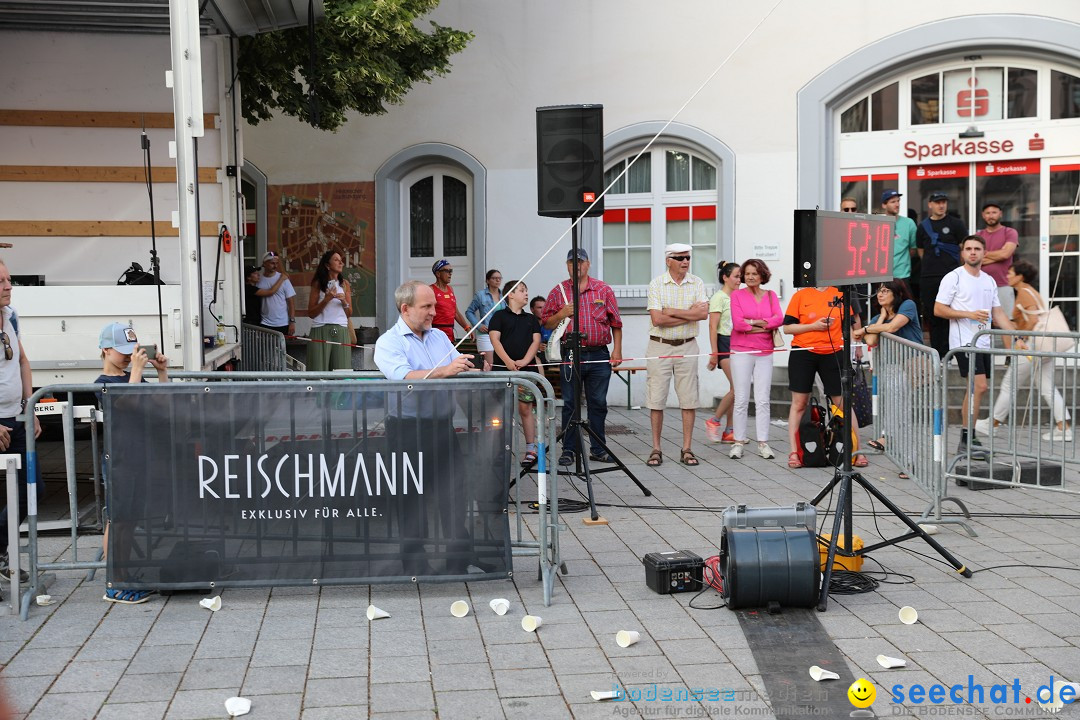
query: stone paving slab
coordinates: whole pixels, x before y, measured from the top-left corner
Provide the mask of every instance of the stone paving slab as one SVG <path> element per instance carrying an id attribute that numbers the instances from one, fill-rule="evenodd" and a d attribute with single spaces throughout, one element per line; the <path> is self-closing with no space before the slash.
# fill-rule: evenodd
<path id="1" fill-rule="evenodd" d="M 0 678 L 19 718 L 121 718 L 193 720 L 224 717 L 224 699 L 240 693 L 254 702 L 250 718 L 410 718 L 774 717 L 752 654 L 733 613 L 717 608 L 718 596 L 710 590 L 690 606 L 690 595 L 658 596 L 644 585 L 642 554 L 684 548 L 705 557 L 716 553 L 722 525 L 719 511 L 728 504 L 786 505 L 812 497 L 831 477 L 825 470 L 786 468 L 786 428 L 771 427 L 776 461 L 727 459 L 728 446 L 695 444 L 702 466 L 690 469 L 677 463 L 677 415 L 665 414 L 664 465 L 648 469 L 648 415 L 612 408 L 610 420 L 632 431 L 608 439 L 654 496 L 646 497 L 619 472 L 596 476 L 593 488 L 608 526 L 585 527 L 579 514 L 565 515 L 561 542 L 569 573 L 558 576 L 552 606 L 544 607 L 534 558 L 515 558 L 513 581 L 356 587 L 226 589 L 221 612 L 212 614 L 197 606 L 198 594 L 156 596 L 144 606 L 118 606 L 102 602 L 103 578 L 60 572 L 50 590 L 59 604 L 46 608 L 32 607 L 30 621 L 0 615 Z M 876 684 L 878 717 L 925 717 L 929 709 L 969 717 L 1045 717 L 1031 704 L 900 705 L 890 701 L 891 686 L 967 683 L 968 674 L 985 684 L 1018 682 L 1031 692 L 1052 675 L 1080 681 L 1080 572 L 1076 572 L 1080 519 L 1039 515 L 1080 515 L 1077 496 L 1008 489 L 980 492 L 955 490 L 978 516 L 971 520 L 978 538 L 945 524 L 936 538 L 973 569 L 1003 565 L 963 580 L 918 540 L 879 550 L 871 557 L 895 574 L 870 594 L 832 596 L 828 612 L 816 615 L 854 673 Z M 924 495 L 877 454 L 864 475 L 900 506 L 916 516 L 927 506 Z M 865 493 L 855 491 L 855 530 L 868 543 L 903 530 L 900 522 L 873 509 Z M 44 558 L 71 557 L 70 538 L 46 537 L 40 546 Z M 594 703 L 588 693 L 618 687 L 630 695 L 620 702 Z M 874 659 L 879 652 L 907 659 L 907 668 L 884 671 Z M 911 627 L 901 624 L 896 613 L 903 604 L 919 608 L 920 621 Z M 615 632 L 637 628 L 642 640 L 628 648 L 617 647 Z M 522 631 L 519 620 L 527 611 L 545 618 L 536 634 Z M 509 598 L 512 611 L 500 618 L 486 607 L 492 597 Z M 462 620 L 449 616 L 454 599 L 468 599 L 473 611 Z M 372 601 L 393 617 L 369 624 L 363 610 Z M 664 691 L 703 691 L 705 698 L 652 699 Z M 97 550 L 100 537 L 79 537 L 80 558 Z M 578 497 L 581 481 L 561 483 L 562 497 Z M 534 478 L 521 481 L 522 492 L 535 493 Z M 1056 717 L 1080 717 L 1080 704 Z M 535 532 L 535 516 L 523 517 L 529 533 Z"/>

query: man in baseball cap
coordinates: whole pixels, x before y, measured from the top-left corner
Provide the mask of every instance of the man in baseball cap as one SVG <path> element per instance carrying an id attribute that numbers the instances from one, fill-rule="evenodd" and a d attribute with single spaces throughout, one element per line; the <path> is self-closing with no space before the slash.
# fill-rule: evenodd
<path id="1" fill-rule="evenodd" d="M 894 278 L 903 281 L 911 292 L 910 278 L 912 270 L 911 257 L 916 251 L 916 225 L 909 217 L 900 215 L 901 193 L 894 189 L 885 189 L 881 196 L 881 207 L 886 215 L 895 219 L 893 246 L 893 270 Z"/>
<path id="2" fill-rule="evenodd" d="M 273 251 L 269 251 L 262 257 L 263 271 L 257 283 L 256 297 L 261 298 L 261 326 L 288 335 L 293 335 L 295 331 L 295 315 L 294 300 L 296 293 L 287 275 L 282 271 L 280 257 Z"/>
<path id="3" fill-rule="evenodd" d="M 929 214 L 917 227 L 916 243 L 921 260 L 920 289 L 921 308 L 923 315 L 923 328 L 930 328 L 931 345 L 938 351 L 940 357 L 949 351 L 949 320 L 934 315 L 934 307 L 942 278 L 960 265 L 960 247 L 968 233 L 966 225 L 958 216 L 948 214 L 948 194 L 939 190 L 930 192 L 927 202 Z"/>

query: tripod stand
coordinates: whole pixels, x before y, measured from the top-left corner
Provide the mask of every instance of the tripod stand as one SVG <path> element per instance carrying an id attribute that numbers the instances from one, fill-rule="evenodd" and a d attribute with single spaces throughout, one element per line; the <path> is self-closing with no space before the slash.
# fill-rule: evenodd
<path id="1" fill-rule="evenodd" d="M 606 520 L 599 517 L 596 509 L 591 479 L 592 475 L 608 472 L 623 471 L 646 496 L 652 496 L 651 491 L 645 487 L 618 457 L 582 415 L 583 382 L 581 369 L 582 335 L 580 327 L 579 232 L 576 223 L 572 228 L 572 273 L 573 332 L 565 334 L 570 351 L 570 363 L 574 400 L 571 418 L 556 438 L 561 442 L 567 433 L 575 433 L 577 441 L 574 470 L 558 470 L 560 474 L 580 477 L 585 481 L 590 509 L 590 519 L 586 523 L 606 524 Z M 589 465 L 589 457 L 585 450 L 587 439 L 591 439 L 591 443 L 602 448 L 605 454 L 614 460 L 616 466 L 592 470 Z M 565 370 L 560 367 L 560 374 Z"/>
<path id="2" fill-rule="evenodd" d="M 833 525 L 817 608 L 820 611 L 826 611 L 833 564 L 836 554 L 846 557 L 862 556 L 882 547 L 894 545 L 917 536 L 927 543 L 959 573 L 968 578 L 972 577 L 972 572 L 859 473 L 852 471 L 852 405 L 853 369 L 850 361 L 851 343 L 851 332 L 848 320 L 851 314 L 851 286 L 842 286 L 842 312 L 843 353 L 845 360 L 842 367 L 843 441 L 843 461 L 831 480 L 810 503 L 815 506 L 830 493 L 836 485 L 840 485 Z M 852 551 L 852 485 L 854 481 L 882 504 L 909 528 L 908 533 Z M 844 549 L 838 549 L 842 524 L 844 536 Z"/>

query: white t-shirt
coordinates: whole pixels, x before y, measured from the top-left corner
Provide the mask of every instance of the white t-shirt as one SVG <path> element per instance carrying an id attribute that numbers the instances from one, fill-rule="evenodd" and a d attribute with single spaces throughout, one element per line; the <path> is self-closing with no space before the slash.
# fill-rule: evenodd
<path id="1" fill-rule="evenodd" d="M 262 325 L 269 327 L 280 327 L 287 326 L 289 322 L 287 299 L 295 297 L 296 293 L 290 280 L 286 280 L 273 295 L 262 297 Z M 260 274 L 257 286 L 261 290 L 271 289 L 277 281 L 280 273 L 276 273 L 268 277 L 264 274 Z"/>
<path id="2" fill-rule="evenodd" d="M 978 275 L 972 275 L 962 266 L 945 275 L 940 283 L 936 301 L 957 310 L 971 311 L 976 310 L 987 310 L 992 314 L 993 308 L 1001 306 L 995 281 L 990 275 L 980 270 Z M 970 345 L 976 332 L 990 328 L 992 318 L 982 322 L 967 318 L 949 319 L 949 347 L 954 348 Z M 990 335 L 984 335 L 977 341 L 977 347 L 990 348 Z"/>
<path id="3" fill-rule="evenodd" d="M 4 360 L 3 346 L 0 346 L 0 417 L 9 418 L 16 416 L 21 410 L 21 401 L 23 397 L 23 390 L 20 363 L 21 359 L 19 338 L 14 329 L 11 319 L 12 315 L 17 313 L 9 306 L 4 306 L 2 310 L 3 324 L 2 329 L 7 335 L 13 352 L 11 360 Z"/>

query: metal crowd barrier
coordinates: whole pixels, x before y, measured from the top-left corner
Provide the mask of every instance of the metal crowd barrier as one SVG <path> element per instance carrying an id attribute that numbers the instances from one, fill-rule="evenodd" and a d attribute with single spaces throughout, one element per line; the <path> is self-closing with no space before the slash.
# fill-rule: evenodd
<path id="1" fill-rule="evenodd" d="M 943 366 L 934 348 L 884 332 L 874 353 L 873 405 L 875 412 L 875 425 L 883 430 L 885 438 L 885 453 L 914 483 L 928 497 L 929 503 L 919 519 L 941 524 L 958 524 L 974 537 L 974 532 L 962 518 L 942 515 L 942 502 L 949 501 L 955 503 L 966 518 L 971 517 L 962 501 L 949 496 L 942 471 L 945 452 L 943 439 L 944 399 L 941 383 Z"/>
<path id="2" fill-rule="evenodd" d="M 283 372 L 289 370 L 285 337 L 282 333 L 259 326 L 247 324 L 242 324 L 242 365 L 246 371 L 273 372 Z"/>
<path id="3" fill-rule="evenodd" d="M 516 533 L 511 543 L 513 556 L 538 557 L 545 604 L 550 604 L 557 571 L 563 568 L 559 546 L 559 533 L 557 473 L 552 473 L 556 434 L 554 389 L 546 379 L 534 373 L 518 372 L 477 377 L 457 377 L 452 382 L 465 388 L 472 382 L 489 383 L 494 379 L 505 379 L 509 387 L 523 387 L 538 399 L 536 410 L 538 438 L 537 490 L 538 524 L 536 536 L 531 538 L 521 516 L 528 511 L 520 482 L 515 487 L 513 502 L 517 514 Z M 65 433 L 65 457 L 70 508 L 71 545 L 69 559 L 55 562 L 43 561 L 38 550 L 39 528 L 35 487 L 28 488 L 29 503 L 27 556 L 30 575 L 29 588 L 21 595 L 20 616 L 25 620 L 28 616 L 30 603 L 52 576 L 40 574 L 52 570 L 85 570 L 92 573 L 107 566 L 98 549 L 93 550 L 94 560 L 80 557 L 78 541 L 79 517 L 72 434 Z M 243 372 L 172 373 L 173 380 L 188 383 L 242 383 L 261 381 L 318 382 L 322 391 L 332 389 L 321 384 L 355 387 L 355 380 L 362 379 L 374 384 L 373 390 L 414 390 L 415 383 L 386 381 L 377 373 L 274 373 L 247 371 Z M 101 392 L 101 386 L 90 385 L 55 385 L 40 389 L 31 397 L 27 407 L 32 409 L 39 398 L 47 396 L 61 397 L 65 394 Z M 39 464 L 37 443 L 33 433 L 34 413 L 30 409 L 23 418 L 27 425 L 27 450 L 28 482 L 34 482 L 35 469 Z M 65 404 L 62 411 L 65 428 L 70 428 L 78 415 L 71 402 Z M 9 504 L 9 513 L 14 513 L 11 525 L 17 534 L 17 502 Z M 18 592 L 18 575 L 15 571 L 12 598 L 13 608 Z M 10 566 L 17 571 L 19 558 L 17 550 L 12 554 Z M 95 463 L 99 460 L 95 433 L 93 453 Z M 511 415 L 516 418 L 516 403 L 511 403 Z M 515 464 L 512 457 L 511 477 L 516 477 Z M 94 473 L 96 493 L 98 472 L 95 465 Z"/>
<path id="4" fill-rule="evenodd" d="M 979 442 L 958 446 L 955 453 L 949 454 L 943 466 L 943 478 L 976 489 L 1003 487 L 1043 490 L 1076 495 L 1080 493 L 1080 456 L 1073 426 L 1080 400 L 1080 357 L 1076 346 L 1080 333 L 1037 333 L 1030 331 L 983 330 L 974 336 L 973 345 L 981 336 L 1032 338 L 1028 343 L 1034 345 L 1035 338 L 1062 339 L 1072 344 L 1069 351 L 991 348 L 975 350 L 969 347 L 950 350 L 945 361 L 963 353 L 968 355 L 972 367 L 976 353 L 988 356 L 991 360 L 987 381 L 988 387 L 977 410 L 972 408 L 974 373 L 970 373 L 966 384 L 959 387 L 969 390 L 967 436 Z M 991 430 L 995 416 L 1003 424 Z M 943 379 L 943 390 L 950 390 L 947 379 Z M 949 424 L 947 417 L 944 432 L 948 439 Z M 1058 422 L 1065 422 L 1065 429 L 1058 429 Z"/>

